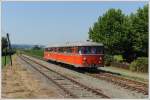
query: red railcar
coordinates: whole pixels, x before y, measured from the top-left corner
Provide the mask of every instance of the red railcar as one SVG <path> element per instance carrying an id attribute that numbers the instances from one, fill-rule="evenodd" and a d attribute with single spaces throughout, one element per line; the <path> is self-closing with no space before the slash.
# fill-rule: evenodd
<path id="1" fill-rule="evenodd" d="M 103 44 L 92 42 L 76 42 L 74 43 L 68 43 L 61 45 L 49 46 L 45 48 L 44 53 L 44 59 L 46 60 L 50 60 L 63 63 L 71 65 L 74 65 L 76 67 L 91 67 L 89 68 L 98 67 L 103 67 L 104 63 L 104 53 Z"/>

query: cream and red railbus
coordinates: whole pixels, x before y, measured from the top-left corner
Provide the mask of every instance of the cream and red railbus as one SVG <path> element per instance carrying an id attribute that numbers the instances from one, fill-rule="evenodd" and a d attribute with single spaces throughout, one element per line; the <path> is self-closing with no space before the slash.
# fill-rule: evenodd
<path id="1" fill-rule="evenodd" d="M 104 49 L 103 44 L 99 43 L 91 42 L 72 42 L 74 43 L 69 43 L 53 45 L 46 47 L 44 51 L 44 59 L 48 61 L 49 60 L 50 60 L 63 63 L 75 66 L 76 67 L 91 67 L 89 68 L 103 67 L 104 65 Z"/>

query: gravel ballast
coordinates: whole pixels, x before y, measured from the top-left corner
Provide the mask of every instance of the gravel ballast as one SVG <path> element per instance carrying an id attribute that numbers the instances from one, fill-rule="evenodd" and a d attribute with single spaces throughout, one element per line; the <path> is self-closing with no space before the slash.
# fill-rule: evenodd
<path id="1" fill-rule="evenodd" d="M 86 75 L 82 73 L 77 72 L 69 69 L 64 68 L 54 64 L 48 63 L 48 62 L 33 58 L 34 57 L 30 57 L 31 58 L 34 60 L 39 61 L 37 62 L 41 63 L 46 66 L 58 72 L 68 76 L 71 77 L 79 82 L 80 82 L 98 90 L 100 89 L 103 93 L 108 95 L 109 97 L 114 98 L 118 98 L 122 99 L 122 98 L 126 99 L 130 98 L 131 99 L 141 98 L 144 99 L 148 98 L 148 96 L 141 93 L 137 93 L 137 92 L 122 88 L 120 86 L 112 84 L 112 83 L 106 81 L 91 77 L 91 76 Z M 28 56 L 24 55 L 27 57 L 28 57 L 30 56 Z"/>

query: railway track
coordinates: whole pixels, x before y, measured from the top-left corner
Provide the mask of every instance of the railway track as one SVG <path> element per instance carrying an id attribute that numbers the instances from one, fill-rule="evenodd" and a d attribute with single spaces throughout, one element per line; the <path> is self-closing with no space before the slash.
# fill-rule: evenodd
<path id="1" fill-rule="evenodd" d="M 135 91 L 139 93 L 143 93 L 144 95 L 148 95 L 148 84 L 147 84 L 140 82 L 125 78 L 122 78 L 124 77 L 114 75 L 111 73 L 101 72 L 103 73 L 91 73 L 93 74 L 89 73 L 86 73 L 86 74 L 99 79 L 104 80 L 105 80 L 112 83 L 117 84 L 117 85 L 130 90 Z M 39 59 L 42 60 L 44 61 L 44 59 Z M 37 58 L 36 56 L 35 58 Z"/>
<path id="2" fill-rule="evenodd" d="M 139 93 L 143 93 L 144 95 L 148 95 L 148 84 L 147 84 L 140 82 L 135 81 L 128 79 L 118 76 L 108 73 L 102 73 L 94 74 L 88 73 L 86 74 L 96 78 L 108 81 L 109 82 L 111 82 L 120 86 L 124 88 L 129 89 L 133 91 L 135 91 Z"/>
<path id="3" fill-rule="evenodd" d="M 73 79 L 67 76 L 64 76 L 64 75 L 53 70 L 51 70 L 51 69 L 36 61 L 24 56 L 18 56 L 29 65 L 39 72 L 40 73 L 45 77 L 56 85 L 65 92 L 65 94 L 71 98 L 111 98 L 100 91 L 102 90 L 97 90 L 80 83 Z"/>

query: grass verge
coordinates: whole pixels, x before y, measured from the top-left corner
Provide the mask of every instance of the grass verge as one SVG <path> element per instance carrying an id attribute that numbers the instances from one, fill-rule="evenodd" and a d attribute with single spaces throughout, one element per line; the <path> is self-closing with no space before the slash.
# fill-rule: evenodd
<path id="1" fill-rule="evenodd" d="M 24 53 L 28 55 L 33 56 L 40 58 L 43 58 L 44 52 L 43 48 L 42 50 L 36 50 L 30 49 L 32 50 L 24 50 Z"/>
<path id="2" fill-rule="evenodd" d="M 2 62 L 1 60 L 2 64 L 2 69 L 5 65 L 4 66 L 5 62 L 5 56 L 2 56 Z M 6 56 L 6 63 L 7 65 L 10 61 L 10 60 L 9 56 Z"/>

